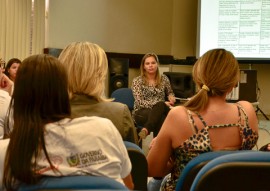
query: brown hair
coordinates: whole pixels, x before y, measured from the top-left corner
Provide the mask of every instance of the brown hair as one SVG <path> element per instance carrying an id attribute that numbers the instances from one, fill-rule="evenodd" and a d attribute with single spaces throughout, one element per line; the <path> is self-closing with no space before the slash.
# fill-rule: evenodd
<path id="1" fill-rule="evenodd" d="M 25 59 L 20 66 L 15 82 L 16 86 L 15 85 L 11 101 L 11 105 L 13 105 L 13 110 L 14 124 L 12 132 L 5 130 L 6 135 L 10 136 L 10 141 L 7 149 L 4 167 L 3 184 L 7 190 L 13 190 L 17 181 L 27 183 L 29 184 L 34 183 L 38 180 L 38 176 L 35 173 L 37 160 L 40 152 L 43 150 L 48 161 L 52 168 L 52 164 L 47 153 L 44 137 L 45 125 L 50 122 L 55 122 L 67 117 L 70 117 L 71 112 L 69 103 L 69 99 L 67 89 L 67 76 L 64 68 L 56 58 L 48 55 L 34 55 Z M 9 110 L 9 116 L 11 113 L 9 108 Z"/>
<path id="2" fill-rule="evenodd" d="M 238 62 L 232 53 L 224 49 L 213 49 L 206 52 L 202 57 L 198 59 L 193 68 L 193 78 L 199 90 L 196 95 L 192 97 L 190 101 L 187 102 L 183 105 L 187 108 L 192 111 L 199 111 L 203 110 L 206 106 L 208 102 L 208 96 L 223 96 L 230 92 L 231 89 L 236 86 L 239 80 L 240 71 Z"/>

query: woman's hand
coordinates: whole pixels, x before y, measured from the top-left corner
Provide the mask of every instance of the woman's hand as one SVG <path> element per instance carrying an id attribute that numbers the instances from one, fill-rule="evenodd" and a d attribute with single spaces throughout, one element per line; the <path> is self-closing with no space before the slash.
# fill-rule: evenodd
<path id="1" fill-rule="evenodd" d="M 169 101 L 166 101 L 165 103 L 169 108 L 173 107 Z"/>
<path id="2" fill-rule="evenodd" d="M 169 95 L 168 97 L 168 101 L 171 107 L 172 106 L 173 106 L 176 101 L 175 97 L 173 95 Z"/>
<path id="3" fill-rule="evenodd" d="M 10 80 L 6 75 L 1 72 L 0 75 L 0 89 L 1 89 L 8 92 L 10 96 L 12 94 L 13 84 L 14 84 L 13 81 Z"/>

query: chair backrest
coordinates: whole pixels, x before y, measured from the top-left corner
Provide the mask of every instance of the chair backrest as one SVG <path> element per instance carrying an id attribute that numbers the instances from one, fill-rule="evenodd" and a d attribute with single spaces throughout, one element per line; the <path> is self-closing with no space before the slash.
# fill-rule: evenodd
<path id="1" fill-rule="evenodd" d="M 134 186 L 134 190 L 138 190 L 147 191 L 148 170 L 148 164 L 144 153 L 142 149 L 137 145 L 131 142 L 125 141 L 124 142 L 124 143 L 127 149 L 132 165 L 132 169 L 131 173 L 133 180 Z"/>
<path id="2" fill-rule="evenodd" d="M 270 152 L 252 151 L 247 152 L 241 152 L 225 155 L 217 158 L 211 161 L 204 166 L 198 173 L 191 187 L 191 191 L 202 191 L 200 190 L 214 191 L 218 190 L 221 191 L 225 190 L 252 191 L 263 191 L 270 190 L 269 178 L 270 178 Z"/>
<path id="3" fill-rule="evenodd" d="M 112 92 L 111 97 L 115 99 L 114 101 L 117 102 L 119 102 L 127 105 L 130 111 L 132 111 L 134 107 L 134 100 L 133 93 L 131 89 L 132 88 L 119 88 Z"/>
<path id="4" fill-rule="evenodd" d="M 52 177 L 43 177 L 39 183 L 34 185 L 26 185 L 24 184 L 19 187 L 18 191 L 30 191 L 49 190 L 127 190 L 129 189 L 122 184 L 113 179 L 107 177 L 89 176 L 70 176 L 58 177 L 54 177 L 50 176 Z"/>
<path id="5" fill-rule="evenodd" d="M 183 170 L 177 182 L 176 189 L 176 191 L 190 191 L 191 186 L 197 174 L 203 166 L 209 162 L 210 161 L 216 158 L 224 155 L 231 154 L 237 152 L 245 152 L 243 151 L 212 151 L 214 152 L 209 152 L 203 153 L 199 155 L 190 161 Z"/>

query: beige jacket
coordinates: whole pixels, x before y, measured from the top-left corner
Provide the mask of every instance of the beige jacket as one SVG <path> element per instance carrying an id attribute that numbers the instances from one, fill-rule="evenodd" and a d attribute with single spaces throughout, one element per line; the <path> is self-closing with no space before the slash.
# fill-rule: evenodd
<path id="1" fill-rule="evenodd" d="M 106 118 L 111 120 L 112 122 L 116 127 L 119 131 L 124 141 L 129 141 L 138 144 L 138 140 L 137 133 L 134 123 L 133 119 L 131 115 L 130 111 L 127 106 L 121 103 L 115 102 L 99 102 L 89 96 L 75 94 L 71 100 L 70 99 L 72 117 L 93 116 L 97 116 Z"/>

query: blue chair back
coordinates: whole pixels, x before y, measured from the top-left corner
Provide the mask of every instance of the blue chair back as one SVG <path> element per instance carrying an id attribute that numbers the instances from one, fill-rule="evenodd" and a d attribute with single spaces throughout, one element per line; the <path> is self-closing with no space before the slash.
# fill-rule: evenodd
<path id="1" fill-rule="evenodd" d="M 119 88 L 112 92 L 111 97 L 112 99 L 113 97 L 115 102 L 119 102 L 127 105 L 130 111 L 132 111 L 134 107 L 134 100 L 133 93 L 131 89 L 132 88 Z"/>
<path id="2" fill-rule="evenodd" d="M 137 145 L 131 142 L 125 141 L 124 142 L 124 143 L 127 149 L 132 165 L 132 169 L 131 173 L 133 180 L 134 186 L 134 190 L 138 190 L 147 191 L 148 170 L 148 164 L 144 153 L 142 149 Z"/>
<path id="3" fill-rule="evenodd" d="M 43 177 L 39 183 L 34 185 L 28 185 L 24 184 L 19 187 L 18 191 L 29 191 L 48 190 L 127 190 L 129 189 L 122 184 L 113 179 L 107 177 L 89 176 L 70 176 L 58 177 L 54 177 L 50 176 L 52 177 Z"/>
<path id="4" fill-rule="evenodd" d="M 131 88 L 119 88 L 112 92 L 111 97 L 112 99 L 113 97 L 115 102 L 119 102 L 127 105 L 131 113 L 134 108 L 134 101 L 135 101 L 132 90 Z M 143 127 L 139 125 L 134 122 L 137 129 L 138 132 L 142 127 L 143 129 Z"/>
<path id="5" fill-rule="evenodd" d="M 239 152 L 226 155 L 216 158 L 209 162 L 200 170 L 195 178 L 193 183 L 191 187 L 191 191 L 203 191 L 201 190 L 214 191 L 218 190 L 221 191 L 229 190 L 246 191 L 263 191 L 270 190 L 269 178 L 270 178 L 270 152 L 252 151 L 248 151 L 246 152 Z"/>
<path id="6" fill-rule="evenodd" d="M 190 191 L 190 188 L 197 174 L 204 165 L 206 164 L 210 161 L 218 157 L 229 154 L 234 153 L 239 151 L 212 151 L 214 152 L 209 152 L 203 153 L 199 155 L 190 161 L 183 170 L 177 182 L 176 189 L 176 191 Z"/>

